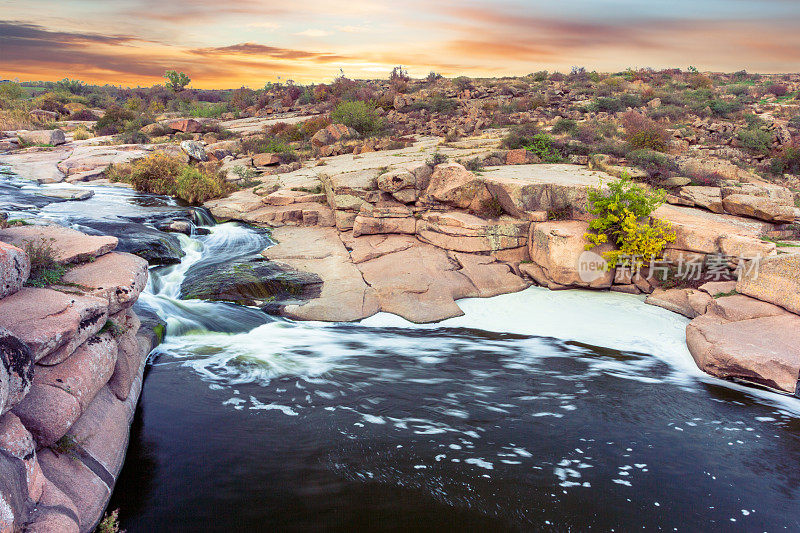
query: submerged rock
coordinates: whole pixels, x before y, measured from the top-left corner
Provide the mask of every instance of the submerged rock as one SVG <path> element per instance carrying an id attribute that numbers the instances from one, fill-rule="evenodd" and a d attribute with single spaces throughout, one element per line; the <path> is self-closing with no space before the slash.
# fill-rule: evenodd
<path id="1" fill-rule="evenodd" d="M 96 235 L 111 235 L 117 237 L 119 241 L 115 251 L 131 253 L 143 258 L 151 265 L 178 264 L 184 255 L 179 239 L 173 234 L 163 232 L 140 223 L 117 221 L 95 221 L 87 220 L 81 222 L 81 229 L 88 233 Z"/>
<path id="2" fill-rule="evenodd" d="M 259 256 L 250 256 L 236 259 L 222 263 L 205 262 L 194 265 L 188 269 L 181 285 L 181 298 L 223 301 L 228 301 L 243 305 L 254 305 L 265 306 L 268 311 L 289 303 L 295 304 L 319 295 L 322 282 L 315 274 L 290 270 L 265 260 Z"/>

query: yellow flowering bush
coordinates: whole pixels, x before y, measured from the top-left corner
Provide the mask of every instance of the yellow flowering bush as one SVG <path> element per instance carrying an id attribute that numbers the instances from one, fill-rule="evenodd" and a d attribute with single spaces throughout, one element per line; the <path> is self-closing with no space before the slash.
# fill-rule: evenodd
<path id="1" fill-rule="evenodd" d="M 665 194 L 663 190 L 649 191 L 632 182 L 629 176 L 624 175 L 620 180 L 610 183 L 607 190 L 593 189 L 589 191 L 589 213 L 595 217 L 589 224 L 589 231 L 585 235 L 588 250 L 609 242 L 615 245 L 617 249 L 603 253 L 610 269 L 624 262 L 630 262 L 632 266 L 641 267 L 645 261 L 653 258 L 660 259 L 667 244 L 675 240 L 675 234 L 669 223 L 650 219 L 651 213 L 663 203 Z"/>

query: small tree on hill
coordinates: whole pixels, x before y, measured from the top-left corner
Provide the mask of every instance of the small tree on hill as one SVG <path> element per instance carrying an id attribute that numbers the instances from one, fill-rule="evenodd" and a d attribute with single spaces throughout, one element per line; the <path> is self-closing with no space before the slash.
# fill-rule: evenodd
<path id="1" fill-rule="evenodd" d="M 186 74 L 182 72 L 178 72 L 174 70 L 169 70 L 165 72 L 164 76 L 168 81 L 167 85 L 174 91 L 178 92 L 182 90 L 189 84 L 191 80 Z"/>

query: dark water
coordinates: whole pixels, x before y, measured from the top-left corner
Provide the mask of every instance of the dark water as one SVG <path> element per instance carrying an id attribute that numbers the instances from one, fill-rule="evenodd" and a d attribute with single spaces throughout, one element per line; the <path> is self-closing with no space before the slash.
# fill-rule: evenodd
<path id="1" fill-rule="evenodd" d="M 549 339 L 458 329 L 418 330 L 342 326 L 325 328 L 320 350 L 337 351 L 328 369 L 308 367 L 304 376 L 288 374 L 267 379 L 264 364 L 247 358 L 203 363 L 215 342 L 192 344 L 192 349 L 171 348 L 157 358 L 148 376 L 126 466 L 111 506 L 121 508 L 122 525 L 130 531 L 179 531 L 528 530 L 579 531 L 587 530 L 770 531 L 800 529 L 799 419 L 750 395 L 712 384 L 678 385 L 670 382 L 670 367 L 648 355 L 597 348 Z M 313 333 L 286 324 L 284 336 L 304 337 L 307 342 L 281 342 L 286 360 L 276 364 L 300 366 L 314 356 Z M 621 377 L 626 370 L 647 375 L 652 382 Z"/>
<path id="2" fill-rule="evenodd" d="M 257 310 L 227 304 L 176 300 L 183 274 L 192 264 L 249 254 L 268 244 L 267 237 L 237 225 L 215 226 L 209 236 L 181 237 L 186 256 L 181 264 L 153 269 L 148 293 L 140 299 L 169 322 L 170 338 L 153 356 L 132 433 L 128 456 L 109 508 L 119 508 L 123 528 L 130 532 L 217 531 L 799 531 L 800 523 L 800 401 L 724 383 L 699 373 L 685 348 L 684 319 L 624 295 L 535 289 L 491 299 L 461 301 L 467 316 L 423 328 L 383 314 L 356 325 L 299 324 L 267 316 Z M 93 202 L 103 212 L 147 219 L 175 208 L 170 202 L 104 188 Z M 26 207 L 25 212 L 44 211 L 47 216 L 86 216 L 77 202 Z"/>

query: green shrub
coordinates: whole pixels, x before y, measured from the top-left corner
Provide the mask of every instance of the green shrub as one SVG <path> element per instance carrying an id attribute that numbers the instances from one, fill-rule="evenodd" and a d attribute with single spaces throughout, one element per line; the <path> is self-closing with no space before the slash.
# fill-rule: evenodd
<path id="1" fill-rule="evenodd" d="M 533 140 L 535 136 L 541 133 L 537 125 L 533 123 L 525 123 L 511 128 L 510 132 L 505 136 L 502 142 L 502 147 L 509 149 L 517 149 L 522 148 L 533 143 Z"/>
<path id="2" fill-rule="evenodd" d="M 4 82 L 0 84 L 0 99 L 8 100 L 12 101 L 17 100 L 23 97 L 25 92 L 21 85 L 17 83 L 11 82 Z"/>
<path id="3" fill-rule="evenodd" d="M 622 110 L 623 108 L 621 101 L 619 99 L 611 97 L 598 97 L 589 105 L 589 109 L 594 112 L 601 112 L 614 113 Z"/>
<path id="4" fill-rule="evenodd" d="M 115 104 L 107 109 L 103 117 L 98 119 L 94 127 L 95 133 L 100 136 L 117 134 L 129 128 L 128 124 L 136 118 L 136 114 L 132 111 L 126 109 Z"/>
<path id="5" fill-rule="evenodd" d="M 38 240 L 25 240 L 22 248 L 28 256 L 31 264 L 30 273 L 26 285 L 36 287 L 43 287 L 58 283 L 66 272 L 67 268 L 63 265 L 59 264 L 56 259 L 56 252 L 54 246 L 55 238 L 47 239 L 42 237 Z"/>
<path id="6" fill-rule="evenodd" d="M 155 152 L 130 164 L 116 165 L 111 167 L 107 173 L 110 180 L 129 183 L 138 191 L 177 197 L 191 204 L 198 204 L 213 198 L 223 196 L 232 190 L 232 186 L 225 181 L 225 177 L 208 166 L 200 166 L 194 167 L 183 162 L 162 152 Z"/>
<path id="7" fill-rule="evenodd" d="M 429 112 L 434 112 L 444 114 L 452 114 L 457 111 L 460 105 L 457 100 L 438 95 L 437 95 L 424 100 L 417 100 L 410 105 L 411 110 L 425 110 Z"/>
<path id="8" fill-rule="evenodd" d="M 231 190 L 226 181 L 216 172 L 209 171 L 203 168 L 188 166 L 183 166 L 175 181 L 175 191 L 174 195 L 193 205 L 200 204 L 207 200 L 223 196 Z"/>
<path id="9" fill-rule="evenodd" d="M 426 162 L 427 166 L 434 167 L 441 164 L 447 163 L 449 159 L 447 155 L 437 151 L 436 150 Z"/>
<path id="10" fill-rule="evenodd" d="M 622 122 L 625 129 L 626 135 L 625 139 L 631 150 L 645 149 L 659 151 L 665 151 L 669 138 L 669 134 L 664 127 L 645 115 L 635 111 L 631 111 L 624 114 L 622 118 Z"/>
<path id="11" fill-rule="evenodd" d="M 712 112 L 715 116 L 724 117 L 741 110 L 743 106 L 740 102 L 717 99 L 710 101 L 708 105 Z"/>
<path id="12" fill-rule="evenodd" d="M 648 183 L 656 183 L 662 179 L 675 175 L 678 169 L 677 164 L 671 156 L 649 149 L 639 149 L 627 153 L 626 157 L 631 164 L 646 171 L 650 179 Z"/>
<path id="13" fill-rule="evenodd" d="M 574 120 L 563 118 L 559 118 L 553 126 L 552 130 L 551 130 L 553 134 L 557 134 L 566 133 L 572 135 L 577 134 L 578 127 L 577 122 Z"/>
<path id="14" fill-rule="evenodd" d="M 671 121 L 677 121 L 683 119 L 688 114 L 688 110 L 685 107 L 676 105 L 663 105 L 649 111 L 649 114 L 652 119 L 659 120 L 665 118 Z"/>
<path id="15" fill-rule="evenodd" d="M 384 124 L 382 119 L 377 115 L 375 104 L 358 101 L 341 102 L 331 113 L 331 120 L 335 123 L 340 123 L 352 128 L 362 135 L 367 136 L 378 134 L 384 129 Z"/>
<path id="16" fill-rule="evenodd" d="M 275 153 L 290 158 L 294 158 L 294 149 L 284 140 L 279 137 L 270 135 L 256 135 L 241 139 L 240 143 L 243 152 L 252 154 L 265 153 Z"/>
<path id="17" fill-rule="evenodd" d="M 589 190 L 589 213 L 595 217 L 589 224 L 589 230 L 585 235 L 588 250 L 606 243 L 612 243 L 619 248 L 602 254 L 611 268 L 626 263 L 639 268 L 648 260 L 661 258 L 666 245 L 675 240 L 675 234 L 668 223 L 649 219 L 650 215 L 663 203 L 665 195 L 664 191 L 647 191 L 631 181 L 628 175 L 619 180 L 608 184 L 608 190 L 594 189 Z"/>
<path id="18" fill-rule="evenodd" d="M 461 159 L 457 161 L 459 163 L 467 169 L 473 172 L 480 172 L 484 170 L 483 161 L 479 157 L 475 157 L 471 159 Z"/>
<path id="19" fill-rule="evenodd" d="M 553 140 L 551 136 L 543 133 L 540 133 L 533 136 L 530 143 L 525 145 L 524 148 L 528 151 L 539 157 L 543 162 L 554 163 L 561 162 L 563 158 L 557 149 L 553 145 Z"/>
<path id="20" fill-rule="evenodd" d="M 167 86 L 176 92 L 182 91 L 192 80 L 183 72 L 178 72 L 174 70 L 167 70 L 163 77 L 168 81 Z"/>
<path id="21" fill-rule="evenodd" d="M 739 132 L 738 137 L 743 146 L 752 152 L 760 154 L 769 154 L 772 143 L 772 134 L 763 130 L 756 126 L 745 129 Z"/>
<path id="22" fill-rule="evenodd" d="M 74 130 L 73 135 L 73 140 L 86 140 L 92 137 L 91 133 L 84 127 L 80 126 Z"/>
<path id="23" fill-rule="evenodd" d="M 785 173 L 800 174 L 800 144 L 795 144 L 784 148 L 780 154 L 771 160 L 770 165 L 770 170 L 773 174 L 780 175 Z"/>

